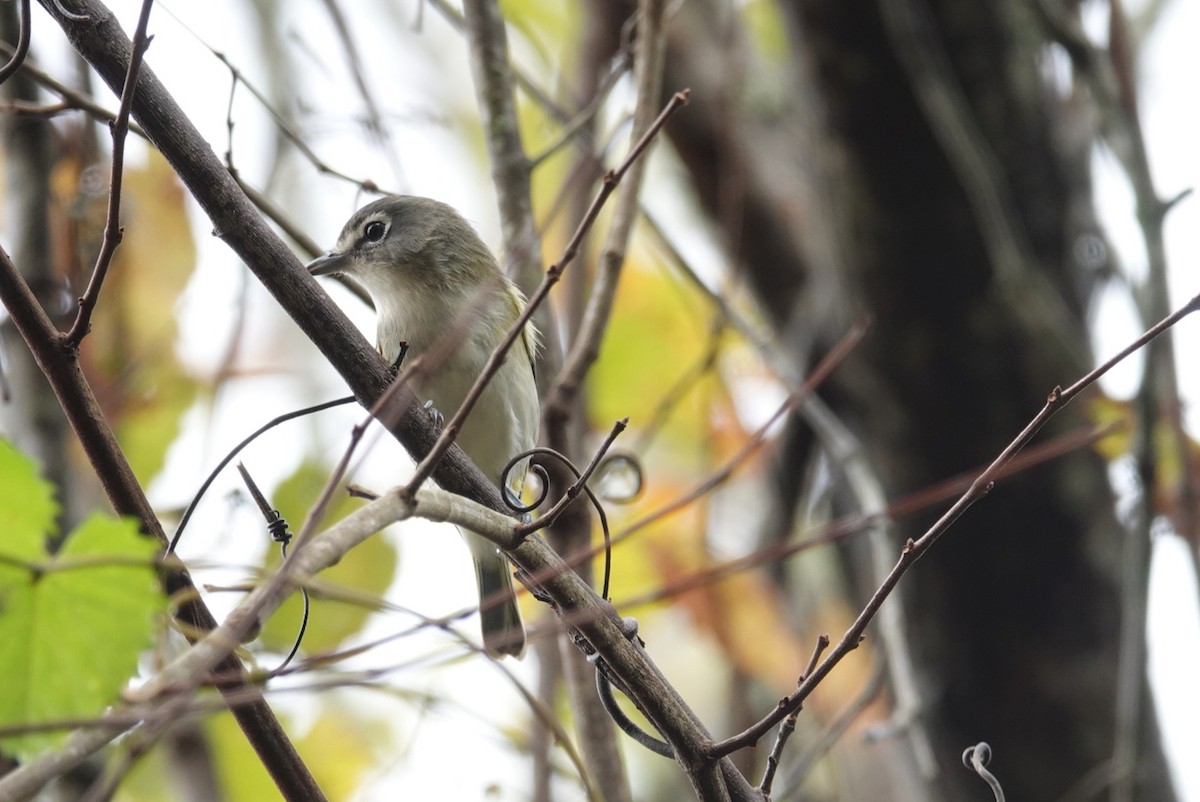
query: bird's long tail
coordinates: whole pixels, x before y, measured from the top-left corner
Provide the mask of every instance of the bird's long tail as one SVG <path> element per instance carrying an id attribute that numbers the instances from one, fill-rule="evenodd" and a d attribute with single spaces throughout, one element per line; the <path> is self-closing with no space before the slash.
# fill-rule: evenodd
<path id="1" fill-rule="evenodd" d="M 508 561 L 491 542 L 471 532 L 463 531 L 463 535 L 474 559 L 480 599 L 482 632 L 485 651 L 494 658 L 508 655 L 519 657 L 523 654 L 526 638 L 515 594 L 511 567 Z"/>

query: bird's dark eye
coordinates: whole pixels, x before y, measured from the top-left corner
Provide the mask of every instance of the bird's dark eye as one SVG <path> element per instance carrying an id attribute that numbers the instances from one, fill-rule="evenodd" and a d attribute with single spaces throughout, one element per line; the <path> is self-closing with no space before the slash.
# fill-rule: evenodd
<path id="1" fill-rule="evenodd" d="M 383 239 L 386 232 L 386 227 L 383 222 L 377 220 L 367 223 L 364 229 L 364 236 L 367 241 L 372 242 L 377 242 Z"/>

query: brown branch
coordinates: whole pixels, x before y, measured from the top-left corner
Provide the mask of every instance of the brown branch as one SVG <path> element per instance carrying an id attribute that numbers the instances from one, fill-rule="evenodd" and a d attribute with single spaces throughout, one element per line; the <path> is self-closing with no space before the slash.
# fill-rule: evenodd
<path id="1" fill-rule="evenodd" d="M 498 3 L 493 0 L 465 0 L 463 8 L 466 35 L 479 110 L 492 167 L 492 178 L 497 194 L 504 245 L 504 257 L 501 263 L 524 290 L 535 286 L 542 271 L 541 242 L 534 224 L 531 196 L 531 165 L 524 151 L 514 99 L 514 80 L 509 61 L 505 23 Z M 539 318 L 539 327 L 550 334 L 551 316 L 545 311 Z"/>
<path id="2" fill-rule="evenodd" d="M 770 799 L 774 778 L 786 744 L 794 732 L 798 719 L 800 708 L 796 708 L 786 719 L 778 734 L 767 760 L 767 765 L 759 787 L 765 798 Z M 830 641 L 828 636 L 821 634 L 818 638 L 808 664 L 798 680 L 798 684 L 804 680 L 814 669 L 821 654 L 829 645 Z"/>

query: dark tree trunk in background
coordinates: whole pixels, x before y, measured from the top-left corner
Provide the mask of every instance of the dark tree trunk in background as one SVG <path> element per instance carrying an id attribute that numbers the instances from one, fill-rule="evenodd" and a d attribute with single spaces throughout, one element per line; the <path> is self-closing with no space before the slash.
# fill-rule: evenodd
<path id="1" fill-rule="evenodd" d="M 50 176 L 55 157 L 51 123 L 42 117 L 5 115 L 0 133 L 4 155 L 6 228 L 12 240 L 5 244 L 49 315 L 58 323 L 72 310 L 61 275 L 53 261 L 50 215 L 51 197 Z M 65 445 L 69 440 L 66 422 L 51 389 L 28 350 L 14 345 L 20 343 L 20 336 L 6 313 L 0 320 L 0 341 L 10 345 L 5 348 L 0 383 L 0 431 L 11 437 L 18 448 L 35 458 L 44 477 L 60 488 L 60 529 L 75 517 L 76 498 Z M 37 88 L 28 75 L 17 73 L 3 84 L 3 98 L 33 103 L 38 100 Z M 13 4 L 0 8 L 0 34 L 7 42 L 17 42 L 18 6 Z"/>
<path id="2" fill-rule="evenodd" d="M 702 203 L 727 234 L 729 247 L 796 358 L 810 356 L 806 320 L 817 343 L 833 341 L 856 313 L 868 312 L 874 322 L 866 341 L 825 392 L 860 438 L 892 499 L 985 464 L 1027 423 L 1056 384 L 1069 384 L 1088 367 L 1088 339 L 1083 316 L 1093 278 L 1075 257 L 1084 243 L 1101 241 L 1092 221 L 1086 133 L 1076 103 L 1050 86 L 1046 38 L 1026 4 L 895 1 L 886 9 L 838 0 L 784 0 L 792 70 L 778 80 L 792 82 L 790 102 L 768 108 L 736 59 L 719 11 L 690 2 L 675 20 L 667 88 L 694 87 L 694 106 L 667 130 L 694 179 Z M 958 763 L 962 749 L 984 739 L 994 748 L 993 768 L 1011 799 L 1107 798 L 1108 761 L 1113 753 L 1119 617 L 1118 563 L 1125 533 L 1114 518 L 1103 460 L 1081 451 L 1006 480 L 963 518 L 902 583 L 909 627 L 905 636 L 920 672 L 922 719 L 940 770 L 923 788 L 926 799 L 985 799 L 987 789 Z M 1148 699 L 1134 799 L 1174 799 Z M 896 553 L 906 537 L 918 537 L 935 517 L 931 514 L 898 521 Z M 1083 425 L 1083 403 L 1056 418 L 1042 438 Z"/>

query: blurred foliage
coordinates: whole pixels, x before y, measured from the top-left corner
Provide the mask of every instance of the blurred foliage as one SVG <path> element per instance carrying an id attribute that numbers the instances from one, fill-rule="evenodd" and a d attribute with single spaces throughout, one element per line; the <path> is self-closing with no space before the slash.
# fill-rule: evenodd
<path id="1" fill-rule="evenodd" d="M 1185 457 L 1181 458 L 1180 449 L 1176 447 L 1178 435 L 1172 422 L 1164 415 L 1159 415 L 1152 427 L 1152 436 L 1155 442 L 1152 451 L 1156 456 L 1154 496 L 1156 509 L 1170 517 L 1177 531 L 1187 531 L 1186 523 L 1188 516 L 1182 503 L 1181 490 L 1185 473 L 1182 465 L 1184 458 L 1191 463 L 1190 476 L 1200 476 L 1200 443 L 1190 437 L 1186 438 Z M 1140 415 L 1133 402 L 1116 399 L 1103 395 L 1098 395 L 1087 402 L 1087 415 L 1098 428 L 1112 427 L 1112 431 L 1095 443 L 1095 449 L 1110 463 L 1135 456 L 1138 449 L 1138 440 L 1144 434 L 1136 424 Z"/>
<path id="2" fill-rule="evenodd" d="M 687 369 L 705 357 L 711 344 L 705 307 L 696 291 L 666 274 L 658 265 L 646 261 L 642 252 L 634 251 L 625 266 L 616 296 L 612 318 L 601 345 L 600 357 L 588 377 L 588 416 L 596 430 L 607 431 L 616 420 L 629 416 L 631 438 L 660 411 L 660 404 L 672 399 L 672 392 Z M 672 458 L 696 469 L 706 465 L 713 453 L 708 433 L 714 398 L 720 406 L 719 378 L 707 373 L 670 408 L 659 438 Z"/>
<path id="3" fill-rule="evenodd" d="M 561 72 L 562 64 L 553 64 L 557 59 L 566 55 L 550 52 L 565 43 L 575 41 L 573 34 L 577 28 L 579 12 L 578 5 L 548 0 L 502 0 L 499 4 L 506 21 L 537 53 L 545 68 L 556 68 Z"/>
<path id="4" fill-rule="evenodd" d="M 785 63 L 791 48 L 787 35 L 787 24 L 777 3 L 770 0 L 750 0 L 742 5 L 742 16 L 745 29 L 753 45 L 753 52 L 772 62 L 781 64 Z"/>
<path id="5" fill-rule="evenodd" d="M 329 800 L 349 799 L 361 784 L 365 773 L 377 760 L 380 752 L 390 745 L 387 729 L 382 722 L 369 718 L 359 708 L 351 706 L 324 705 L 316 718 L 306 722 L 306 734 L 296 738 L 296 746 Z M 213 749 L 221 789 L 227 802 L 255 802 L 279 798 L 279 792 L 229 713 L 222 712 L 206 718 L 204 726 Z M 284 722 L 289 731 L 296 731 L 296 724 Z"/>
<path id="6" fill-rule="evenodd" d="M 221 712 L 206 718 L 204 726 L 213 755 L 220 788 L 228 802 L 251 802 L 278 799 L 280 795 L 273 781 L 253 750 L 248 747 L 246 740 L 232 716 L 227 712 Z"/>
<path id="7" fill-rule="evenodd" d="M 143 483 L 152 480 L 162 467 L 166 451 L 178 435 L 181 416 L 190 408 L 200 390 L 197 382 L 180 364 L 174 349 L 177 334 L 176 311 L 178 300 L 191 275 L 195 261 L 195 245 L 185 209 L 185 191 L 164 159 L 151 149 L 144 166 L 126 166 L 123 182 L 121 221 L 124 234 L 110 266 L 88 336 L 81 349 L 81 363 L 135 473 Z M 102 238 L 106 215 L 108 175 L 99 163 L 84 167 L 77 157 L 59 160 L 51 183 L 71 240 L 77 244 L 75 292 L 82 293 Z"/>
<path id="8" fill-rule="evenodd" d="M 374 717 L 360 708 L 332 703 L 322 706 L 321 713 L 306 734 L 297 741 L 297 748 L 312 768 L 318 783 L 329 799 L 348 799 L 361 783 L 366 773 L 376 767 L 377 763 L 389 760 L 396 747 L 394 732 L 387 721 Z"/>

